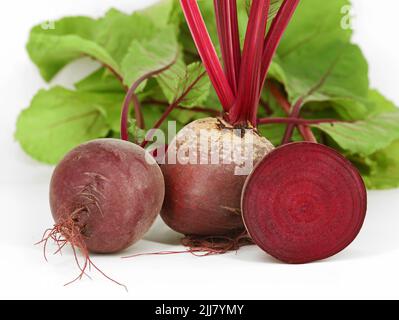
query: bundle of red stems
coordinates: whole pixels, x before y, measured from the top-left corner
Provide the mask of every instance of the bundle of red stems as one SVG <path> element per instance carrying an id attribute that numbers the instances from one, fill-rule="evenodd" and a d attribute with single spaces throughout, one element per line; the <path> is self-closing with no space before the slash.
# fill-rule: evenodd
<path id="1" fill-rule="evenodd" d="M 276 16 L 267 29 L 270 6 L 270 0 L 253 0 L 249 15 L 249 20 L 243 48 L 241 49 L 236 0 L 214 0 L 218 33 L 223 63 L 219 60 L 216 50 L 212 42 L 198 5 L 197 0 L 181 0 L 182 7 L 199 53 L 205 67 L 225 112 L 225 119 L 230 123 L 236 126 L 256 127 L 258 123 L 258 108 L 262 92 L 273 57 L 284 33 L 298 5 L 300 0 L 284 0 Z"/>

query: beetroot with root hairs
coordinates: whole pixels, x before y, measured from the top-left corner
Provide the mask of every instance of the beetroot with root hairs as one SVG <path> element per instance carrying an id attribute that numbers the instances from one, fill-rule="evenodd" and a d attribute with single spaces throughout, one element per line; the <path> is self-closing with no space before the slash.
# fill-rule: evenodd
<path id="1" fill-rule="evenodd" d="M 248 178 L 242 196 L 242 210 L 245 224 L 250 235 L 256 244 L 269 254 L 282 261 L 295 264 L 306 263 L 331 257 L 346 248 L 357 236 L 364 222 L 367 205 L 367 195 L 364 183 L 356 168 L 345 158 L 334 150 L 320 144 L 301 142 L 286 145 L 275 150 L 263 159 Z"/>
<path id="2" fill-rule="evenodd" d="M 127 248 L 140 239 L 153 223 L 161 208 L 164 196 L 164 181 L 159 167 L 155 162 L 151 165 L 146 160 L 144 150 L 137 145 L 119 140 L 107 139 L 101 139 L 84 144 L 70 152 L 57 167 L 52 177 L 50 189 L 50 198 L 51 210 L 56 223 L 62 223 L 69 220 L 74 222 L 75 230 L 70 230 L 71 233 L 76 232 L 84 236 L 84 245 L 90 252 L 103 253 L 114 253 Z"/>
<path id="3" fill-rule="evenodd" d="M 161 208 L 164 197 L 164 180 L 160 168 L 142 148 L 134 144 L 120 140 L 110 139 L 101 139 L 89 142 L 80 146 L 68 153 L 56 168 L 51 181 L 50 190 L 50 201 L 51 209 L 55 222 L 55 227 L 46 233 L 45 241 L 53 238 L 62 247 L 67 244 L 72 245 L 73 249 L 79 249 L 86 259 L 84 266 L 80 267 L 83 275 L 86 267 L 93 265 L 89 257 L 89 252 L 98 253 L 114 253 L 125 249 L 141 239 L 153 223 Z"/>

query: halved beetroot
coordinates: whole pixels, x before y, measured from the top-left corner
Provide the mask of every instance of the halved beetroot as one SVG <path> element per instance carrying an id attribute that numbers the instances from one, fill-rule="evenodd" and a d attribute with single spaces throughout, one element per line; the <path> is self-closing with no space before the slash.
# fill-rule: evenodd
<path id="1" fill-rule="evenodd" d="M 307 263 L 331 257 L 346 248 L 356 237 L 360 231 L 364 221 L 367 209 L 367 195 L 364 183 L 356 168 L 346 159 L 333 149 L 320 144 L 301 142 L 285 145 L 268 154 L 257 166 L 246 182 L 242 197 L 242 211 L 245 224 L 250 235 L 256 244 L 269 254 L 284 262 L 296 264 Z"/>

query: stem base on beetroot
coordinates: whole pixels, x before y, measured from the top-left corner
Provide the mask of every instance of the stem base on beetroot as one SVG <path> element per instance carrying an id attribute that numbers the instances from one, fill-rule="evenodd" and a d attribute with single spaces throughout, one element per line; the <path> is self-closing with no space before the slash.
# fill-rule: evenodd
<path id="1" fill-rule="evenodd" d="M 350 162 L 337 152 L 325 146 L 313 143 L 302 142 L 289 144 L 279 148 L 272 152 L 263 159 L 248 178 L 242 196 L 242 211 L 245 224 L 250 235 L 256 244 L 266 252 L 281 261 L 296 264 L 307 263 L 328 258 L 338 253 L 347 247 L 356 237 L 360 231 L 365 218 L 367 207 L 367 195 L 364 183 L 358 172 Z"/>

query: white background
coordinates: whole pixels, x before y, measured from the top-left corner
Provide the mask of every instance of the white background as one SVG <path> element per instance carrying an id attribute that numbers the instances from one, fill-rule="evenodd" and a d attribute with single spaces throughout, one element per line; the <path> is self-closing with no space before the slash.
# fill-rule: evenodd
<path id="1" fill-rule="evenodd" d="M 15 0 L 0 2 L 0 137 L 1 141 L 0 158 L 0 298 L 36 298 L 165 299 L 216 299 L 367 298 L 399 298 L 399 190 L 379 192 L 370 192 L 368 217 L 362 233 L 351 247 L 337 256 L 326 261 L 300 266 L 283 265 L 275 261 L 255 247 L 245 248 L 236 253 L 199 259 L 190 255 L 160 256 L 144 257 L 131 260 L 121 260 L 119 255 L 103 257 L 95 256 L 94 261 L 111 275 L 128 285 L 129 293 L 93 273 L 94 281 L 86 280 L 65 288 L 63 284 L 74 277 L 77 271 L 68 250 L 63 256 L 51 256 L 49 264 L 44 262 L 40 248 L 33 245 L 41 236 L 44 229 L 53 224 L 48 205 L 48 184 L 53 168 L 34 162 L 22 152 L 13 138 L 16 117 L 23 108 L 29 105 L 30 100 L 37 90 L 46 86 L 26 54 L 25 46 L 30 28 L 41 21 L 68 15 L 86 15 L 99 16 L 112 6 L 129 12 L 154 2 L 149 0 L 98 0 L 94 1 L 72 0 Z M 360 44 L 370 62 L 371 83 L 399 105 L 399 68 L 398 55 L 399 2 L 394 0 L 354 0 L 356 20 L 355 25 L 355 42 Z M 158 223 L 144 240 L 123 254 L 179 249 L 177 236 Z M 71 83 L 89 70 L 80 61 L 59 75 L 54 83 Z"/>

